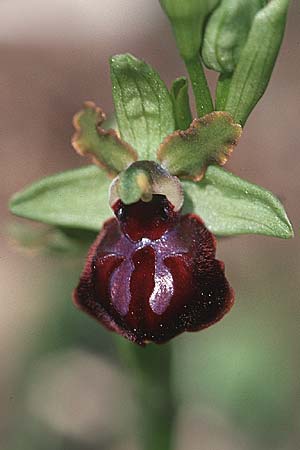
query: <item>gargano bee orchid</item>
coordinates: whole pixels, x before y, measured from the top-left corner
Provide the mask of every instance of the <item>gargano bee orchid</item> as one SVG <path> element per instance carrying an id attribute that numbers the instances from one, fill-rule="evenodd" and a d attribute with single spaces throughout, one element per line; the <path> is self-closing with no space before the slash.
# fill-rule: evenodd
<path id="1" fill-rule="evenodd" d="M 51 225 L 50 231 L 62 237 L 63 244 L 79 244 L 83 271 L 74 284 L 73 299 L 76 306 L 102 325 L 104 333 L 108 330 L 127 339 L 116 339 L 116 349 L 131 372 L 129 377 L 138 381 L 134 390 L 139 401 L 138 432 L 141 448 L 171 450 L 175 442 L 172 435 L 177 418 L 178 403 L 174 386 L 172 346 L 161 345 L 184 332 L 195 332 L 207 328 L 221 320 L 233 306 L 235 295 L 225 275 L 224 263 L 216 258 L 216 238 L 250 234 L 258 234 L 286 239 L 293 237 L 293 229 L 281 202 L 268 190 L 242 179 L 223 167 L 239 142 L 249 115 L 267 88 L 283 37 L 290 0 L 158 0 L 170 23 L 179 53 L 188 75 L 175 78 L 169 89 L 159 75 L 150 65 L 130 54 L 117 55 L 110 58 L 110 71 L 114 109 L 109 121 L 102 110 L 89 100 L 74 118 L 73 147 L 79 155 L 89 157 L 95 164 L 46 177 L 13 196 L 9 207 L 14 214 Z M 184 365 L 183 379 L 198 370 L 187 369 L 191 360 L 197 362 L 201 356 L 198 351 L 182 358 L 187 345 L 179 345 L 176 366 Z M 204 67 L 217 73 L 215 94 L 212 98 Z M 163 52 L 169 50 L 159 41 L 162 47 L 155 49 L 163 66 Z M 84 264 L 82 253 L 87 242 L 90 247 Z M 269 154 L 263 161 L 269 165 L 273 162 Z M 258 148 L 256 154 L 261 158 L 264 148 Z M 261 267 L 260 274 L 268 283 Z M 194 93 L 192 103 L 188 92 Z"/>
<path id="2" fill-rule="evenodd" d="M 162 343 L 184 331 L 196 331 L 207 327 L 220 320 L 233 304 L 234 294 L 225 277 L 223 263 L 215 259 L 216 240 L 196 214 L 181 214 L 184 197 L 184 192 L 179 178 L 169 172 L 200 180 L 203 176 L 208 164 L 212 162 L 224 164 L 241 134 L 241 127 L 233 122 L 228 114 L 215 112 L 201 119 L 196 119 L 186 131 L 175 131 L 164 138 L 157 151 L 157 160 L 138 160 L 138 150 L 131 147 L 114 132 L 100 129 L 105 116 L 102 111 L 91 103 L 87 103 L 85 109 L 75 117 L 74 124 L 77 131 L 73 139 L 73 146 L 81 154 L 90 154 L 95 162 L 106 167 L 108 158 L 110 170 L 121 161 L 126 161 L 127 166 L 113 181 L 110 188 L 110 204 L 116 217 L 106 221 L 90 251 L 79 284 L 74 293 L 75 304 L 110 329 L 141 345 L 151 342 Z M 223 134 L 208 152 L 204 149 L 199 157 L 181 163 L 187 148 L 201 145 L 202 133 L 214 133 L 215 127 L 222 125 Z M 110 155 L 107 144 L 106 153 L 97 151 L 86 141 L 84 127 L 86 115 L 93 113 L 96 121 L 97 132 L 100 139 L 112 142 Z M 112 164 L 112 156 L 114 152 L 118 155 Z M 135 160 L 130 164 L 130 157 Z"/>
<path id="3" fill-rule="evenodd" d="M 286 238 L 293 236 L 292 228 L 281 204 L 271 193 L 231 174 L 220 167 L 225 164 L 241 136 L 243 120 L 237 120 L 227 111 L 212 111 L 192 120 L 185 78 L 176 79 L 170 92 L 152 67 L 131 55 L 116 55 L 111 60 L 111 72 L 117 129 L 105 129 L 105 113 L 92 102 L 86 102 L 83 109 L 74 118 L 75 134 L 72 141 L 73 146 L 80 155 L 88 155 L 97 166 L 63 173 L 41 181 L 13 197 L 10 208 L 15 214 L 43 221 L 61 227 L 93 230 L 99 233 L 89 251 L 85 266 L 73 296 L 75 304 L 107 328 L 142 346 L 150 342 L 163 343 L 183 332 L 201 330 L 219 321 L 233 306 L 234 294 L 225 276 L 223 263 L 216 258 L 216 235 L 234 235 L 248 233 L 264 234 Z"/>
<path id="4" fill-rule="evenodd" d="M 165 195 L 155 193 L 149 201 L 140 200 L 127 206 L 120 200 L 115 201 L 113 208 L 116 218 L 109 219 L 104 225 L 98 237 L 89 252 L 86 265 L 77 288 L 74 293 L 75 304 L 94 317 L 107 327 L 140 344 L 151 342 L 162 343 L 184 331 L 196 331 L 207 327 L 220 320 L 233 304 L 233 292 L 225 277 L 223 263 L 215 259 L 216 240 L 196 214 L 181 214 L 168 199 Z M 179 182 L 173 181 L 175 192 Z"/>

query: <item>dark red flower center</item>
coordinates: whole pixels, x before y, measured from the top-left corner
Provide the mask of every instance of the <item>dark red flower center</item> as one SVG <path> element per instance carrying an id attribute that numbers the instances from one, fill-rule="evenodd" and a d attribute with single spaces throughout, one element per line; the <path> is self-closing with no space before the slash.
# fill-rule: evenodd
<path id="1" fill-rule="evenodd" d="M 113 207 L 116 216 L 119 221 L 122 231 L 133 240 L 137 241 L 143 238 L 147 238 L 153 240 L 159 239 L 163 234 L 175 224 L 178 219 L 179 213 L 174 212 L 174 208 L 164 195 L 153 195 L 152 200 L 148 202 L 140 201 L 130 205 L 126 205 L 119 199 Z"/>

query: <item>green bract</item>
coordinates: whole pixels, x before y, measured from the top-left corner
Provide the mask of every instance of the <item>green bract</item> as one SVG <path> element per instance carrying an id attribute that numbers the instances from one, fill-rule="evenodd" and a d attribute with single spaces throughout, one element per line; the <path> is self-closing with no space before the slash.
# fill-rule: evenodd
<path id="1" fill-rule="evenodd" d="M 255 15 L 265 4 L 265 0 L 222 0 L 218 7 L 212 13 L 205 28 L 202 50 L 203 61 L 207 67 L 221 73 L 232 73 L 239 59 L 240 53 L 244 46 Z"/>
<path id="2" fill-rule="evenodd" d="M 184 212 L 194 212 L 202 217 L 210 231 L 216 235 L 261 234 L 283 238 L 289 238 L 293 236 L 292 228 L 282 205 L 274 195 L 266 190 L 241 179 L 216 166 L 210 166 L 207 171 L 205 177 L 201 182 L 183 181 L 185 196 Z M 14 196 L 10 203 L 10 209 L 14 214 L 31 219 L 59 226 L 99 231 L 104 221 L 112 215 L 107 199 L 110 182 L 102 170 L 94 166 L 89 166 L 84 168 L 69 171 L 40 180 L 28 188 Z"/>
<path id="3" fill-rule="evenodd" d="M 244 125 L 248 116 L 256 104 L 264 93 L 267 86 L 276 60 L 283 36 L 285 27 L 287 12 L 290 3 L 289 0 L 271 0 L 265 7 L 256 14 L 246 43 L 242 51 L 237 65 L 228 88 L 228 94 L 223 108 L 231 114 L 235 121 Z"/>
<path id="4" fill-rule="evenodd" d="M 122 139 L 133 147 L 138 153 L 140 159 L 155 159 L 158 146 L 166 136 L 174 131 L 175 127 L 175 122 L 171 97 L 165 85 L 155 70 L 144 62 L 128 54 L 124 55 L 116 55 L 111 60 L 111 75 L 113 96 L 117 121 L 120 134 Z"/>

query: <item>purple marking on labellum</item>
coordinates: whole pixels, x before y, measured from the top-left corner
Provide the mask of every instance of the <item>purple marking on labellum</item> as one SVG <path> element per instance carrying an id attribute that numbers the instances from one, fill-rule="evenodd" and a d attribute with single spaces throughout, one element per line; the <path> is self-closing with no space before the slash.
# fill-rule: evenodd
<path id="1" fill-rule="evenodd" d="M 114 208 L 117 219 L 111 219 L 107 221 L 89 252 L 88 258 L 78 286 L 74 293 L 74 300 L 77 305 L 108 328 L 141 345 L 151 342 L 162 343 L 185 331 L 195 331 L 203 329 L 220 320 L 230 309 L 233 304 L 234 294 L 225 277 L 223 263 L 215 259 L 216 242 L 199 217 L 193 214 L 182 215 L 175 210 L 164 196 L 154 195 L 153 200 L 147 203 L 140 201 L 131 205 L 125 205 L 118 201 Z"/>
<path id="2" fill-rule="evenodd" d="M 181 255 L 188 250 L 184 248 L 172 251 L 172 242 L 174 238 L 171 231 L 168 243 L 164 235 L 159 239 L 152 241 L 148 238 L 144 238 L 136 242 L 131 242 L 123 235 L 116 245 L 115 251 L 112 255 L 124 258 L 122 263 L 117 266 L 111 275 L 110 284 L 112 302 L 119 313 L 124 317 L 128 312 L 131 299 L 130 284 L 132 274 L 134 270 L 134 266 L 132 258 L 136 251 L 149 246 L 154 250 L 155 254 L 154 281 L 154 288 L 149 300 L 150 306 L 155 313 L 160 315 L 165 311 L 169 304 L 174 292 L 173 279 L 171 272 L 163 262 L 166 257 L 177 255 Z"/>

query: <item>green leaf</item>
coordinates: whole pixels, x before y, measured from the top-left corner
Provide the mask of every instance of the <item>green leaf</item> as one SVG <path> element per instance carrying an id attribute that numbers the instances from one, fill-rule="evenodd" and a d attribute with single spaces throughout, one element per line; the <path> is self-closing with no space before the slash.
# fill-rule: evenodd
<path id="1" fill-rule="evenodd" d="M 80 228 L 99 231 L 104 221 L 113 215 L 108 203 L 108 193 L 111 181 L 108 178 L 104 171 L 94 166 L 88 166 L 83 168 L 68 171 L 39 180 L 27 188 L 13 196 L 10 202 L 10 208 L 11 212 L 19 216 L 46 223 L 61 226 L 73 228 Z"/>
<path id="2" fill-rule="evenodd" d="M 175 127 L 175 121 L 172 102 L 170 95 L 164 83 L 160 78 L 157 72 L 144 62 L 129 54 L 117 55 L 111 58 L 111 76 L 114 102 L 116 115 L 118 126 L 122 139 L 128 143 L 138 152 L 139 158 L 148 160 L 155 159 L 158 146 L 166 136 L 174 131 Z"/>
<path id="3" fill-rule="evenodd" d="M 245 44 L 254 18 L 256 14 L 265 4 L 264 0 L 223 0 L 213 12 L 209 18 L 205 28 L 202 50 L 202 56 L 204 64 L 209 68 L 222 73 L 231 73 L 235 68 L 239 59 L 240 54 Z"/>
<path id="4" fill-rule="evenodd" d="M 243 125 L 246 121 L 248 116 L 264 93 L 270 79 L 271 75 L 282 41 L 285 27 L 287 12 L 289 5 L 289 0 L 271 0 L 265 7 L 256 14 L 255 18 L 246 43 L 241 53 L 240 58 L 232 78 L 229 90 L 225 108 L 233 117 L 235 121 Z"/>
<path id="5" fill-rule="evenodd" d="M 192 60 L 199 52 L 201 44 L 203 31 L 203 25 L 206 18 L 211 11 L 216 7 L 220 0 L 159 0 L 162 7 L 169 19 L 176 39 L 177 46 L 181 55 L 184 60 Z"/>
<path id="6" fill-rule="evenodd" d="M 259 234 L 277 237 L 287 239 L 293 237 L 293 230 L 288 218 L 282 205 L 278 199 L 270 192 L 256 185 L 250 183 L 232 174 L 217 166 L 210 166 L 207 170 L 204 179 L 199 183 L 188 181 L 183 182 L 185 197 L 184 212 L 188 212 L 193 211 L 201 217 L 211 232 L 217 235 L 226 236 L 244 234 Z"/>
<path id="7" fill-rule="evenodd" d="M 176 129 L 180 129 L 183 130 L 187 129 L 190 125 L 192 121 L 192 116 L 190 108 L 188 90 L 188 80 L 184 77 L 180 77 L 175 80 L 172 85 L 171 92 L 171 98 L 173 103 L 174 111 L 176 122 Z"/>
<path id="8" fill-rule="evenodd" d="M 177 131 L 167 137 L 158 150 L 158 159 L 167 170 L 173 175 L 186 178 L 190 178 L 197 181 L 202 178 L 208 165 L 215 162 L 222 165 L 226 162 L 238 140 L 241 134 L 242 130 L 240 125 L 234 123 L 230 115 L 223 112 L 213 112 L 201 118 L 194 120 L 188 130 L 184 131 Z"/>
<path id="9" fill-rule="evenodd" d="M 73 122 L 76 132 L 72 139 L 72 144 L 75 150 L 81 155 L 90 155 L 94 163 L 105 169 L 110 175 L 115 176 L 137 159 L 137 155 L 131 146 L 121 140 L 114 129 L 105 130 L 100 127 L 107 117 L 101 109 L 91 102 L 86 102 L 83 110 L 78 113 L 74 116 Z"/>

